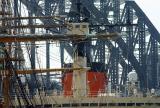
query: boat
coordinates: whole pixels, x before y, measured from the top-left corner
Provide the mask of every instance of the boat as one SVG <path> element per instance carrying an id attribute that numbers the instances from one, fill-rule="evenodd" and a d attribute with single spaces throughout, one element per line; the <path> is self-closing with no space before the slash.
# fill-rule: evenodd
<path id="1" fill-rule="evenodd" d="M 98 62 L 90 62 L 90 64 L 87 62 L 89 59 L 86 54 L 83 53 L 87 42 L 93 42 L 98 39 L 101 40 L 111 40 L 116 41 L 120 35 L 116 32 L 110 33 L 105 33 L 93 34 L 89 32 L 90 27 L 89 22 L 85 20 L 81 20 L 81 15 L 80 17 L 78 13 L 78 20 L 75 22 L 64 21 L 66 22 L 62 24 L 44 24 L 40 25 L 34 24 L 27 25 L 23 24 L 15 25 L 11 23 L 17 20 L 27 20 L 32 21 L 33 19 L 37 19 L 64 18 L 64 16 L 38 16 L 20 17 L 22 16 L 14 17 L 9 7 L 10 3 L 4 0 L 0 1 L 0 18 L 1 22 L 0 27 L 0 65 L 1 87 L 2 91 L 0 108 L 54 108 L 58 107 L 65 108 L 71 107 L 73 108 L 77 107 L 81 108 L 98 107 L 120 107 L 141 106 L 148 105 L 146 106 L 155 105 L 160 106 L 160 99 L 156 97 L 144 97 L 137 91 L 139 84 L 136 73 L 134 71 L 128 75 L 129 80 L 128 85 L 128 90 L 131 97 L 123 97 L 121 93 L 118 90 L 113 93 L 110 90 L 111 87 L 108 73 L 107 75 L 104 68 L 105 64 Z M 37 47 L 40 42 L 45 42 L 48 44 L 55 42 L 59 43 L 62 42 L 67 42 L 72 45 L 75 49 L 73 55 L 73 62 L 64 64 L 60 67 L 54 68 L 46 67 L 48 68 L 36 68 L 35 63 L 35 57 L 32 52 L 36 53 L 35 52 L 35 47 Z M 65 28 L 66 32 L 65 34 L 37 33 L 33 34 L 23 33 L 18 32 L 18 30 L 23 29 L 29 29 L 34 31 L 34 28 L 53 28 L 56 27 L 60 27 Z M 60 83 L 55 82 L 50 80 L 49 74 L 59 75 Z M 26 60 L 23 50 L 27 52 L 29 60 Z M 30 68 L 26 68 L 26 61 L 30 61 Z M 80 7 L 80 3 L 77 3 L 77 9 L 80 13 L 79 5 Z M 38 65 L 45 61 L 40 62 L 39 60 Z M 53 84 L 53 90 L 51 87 L 51 84 Z M 55 89 L 54 87 L 60 85 Z M 154 95 L 154 89 L 153 92 Z"/>

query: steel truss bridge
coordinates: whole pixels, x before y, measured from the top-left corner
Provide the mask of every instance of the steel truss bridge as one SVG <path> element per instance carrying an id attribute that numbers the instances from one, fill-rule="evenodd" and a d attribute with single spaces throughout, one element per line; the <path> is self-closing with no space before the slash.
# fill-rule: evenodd
<path id="1" fill-rule="evenodd" d="M 160 63 L 159 52 L 160 34 L 154 26 L 146 15 L 136 3 L 135 1 L 125 0 L 79 0 L 81 10 L 80 13 L 84 20 L 88 20 L 91 26 L 91 30 L 97 33 L 114 32 L 120 33 L 121 36 L 116 41 L 104 40 L 97 40 L 94 42 L 90 42 L 86 43 L 85 52 L 84 52 L 89 59 L 88 62 L 94 62 L 101 63 L 104 69 L 103 71 L 107 72 L 109 76 L 112 85 L 112 89 L 116 89 L 116 86 L 122 86 L 126 84 L 127 78 L 127 74 L 132 71 L 136 71 L 140 82 L 141 89 L 144 90 L 147 88 L 158 88 L 160 85 Z M 51 16 L 58 15 L 67 17 L 61 17 L 57 19 L 49 19 L 39 18 L 40 22 L 45 25 L 50 24 L 65 24 L 64 20 L 73 21 L 77 21 L 76 15 L 79 13 L 76 7 L 78 0 L 13 0 L 14 17 L 25 16 L 31 17 L 36 16 Z M 73 55 L 73 49 L 72 45 L 66 42 L 60 42 L 60 49 L 61 63 L 63 67 L 65 60 L 64 53 L 65 49 L 69 55 Z M 46 31 L 46 33 L 54 33 L 62 35 L 64 32 L 63 28 L 56 27 L 52 28 L 44 28 Z M 50 68 L 50 44 L 46 42 L 46 68 Z M 35 49 L 34 45 L 31 49 L 31 65 L 34 70 L 35 67 Z M 29 32 L 33 34 L 36 33 L 36 27 L 34 28 L 30 28 Z M 14 25 L 18 25 L 21 23 L 20 19 L 16 19 L 14 22 Z M 34 19 L 29 19 L 28 24 L 32 25 L 35 23 Z M 23 12 L 22 7 L 24 7 L 27 14 L 24 15 Z M 51 78 L 49 72 L 47 75 L 47 79 Z"/>

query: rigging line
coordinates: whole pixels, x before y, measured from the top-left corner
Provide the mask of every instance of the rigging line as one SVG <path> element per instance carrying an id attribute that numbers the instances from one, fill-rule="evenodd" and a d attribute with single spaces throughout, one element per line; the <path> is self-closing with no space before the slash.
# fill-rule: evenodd
<path id="1" fill-rule="evenodd" d="M 25 79 L 27 82 L 27 84 L 29 84 L 29 80 L 26 74 L 24 72 Z M 33 105 L 33 103 L 31 99 L 30 100 L 30 95 L 28 91 L 27 95 L 28 94 L 27 96 L 30 101 L 31 105 Z M 25 69 L 23 64 L 23 68 L 22 66 L 23 70 Z M 30 88 L 30 86 L 27 87 Z M 28 88 L 28 90 L 29 90 L 29 89 Z"/>
<path id="2" fill-rule="evenodd" d="M 20 16 L 19 12 L 18 11 L 17 9 L 18 16 Z M 22 31 L 24 32 L 23 28 Z M 20 20 L 20 22 L 21 22 L 21 21 Z M 30 99 L 30 101 L 31 101 L 31 100 Z"/>
<path id="3" fill-rule="evenodd" d="M 31 104 L 32 106 L 33 104 L 33 103 L 30 98 L 29 93 L 30 92 L 26 92 L 26 93 L 27 96 Z M 24 74 L 26 80 L 28 81 L 28 77 L 27 79 L 26 74 Z M 24 65 L 22 65 L 23 67 L 22 68 L 24 69 Z M 21 47 L 22 46 L 18 47 L 21 48 Z M 26 91 L 26 89 L 24 90 Z"/>
<path id="4" fill-rule="evenodd" d="M 54 57 L 54 56 L 50 55 L 50 59 L 51 59 L 60 63 L 61 63 L 59 58 Z M 36 52 L 40 52 L 38 54 L 46 57 L 45 53 L 44 55 L 45 51 L 43 50 L 41 50 Z M 60 56 L 61 55 L 57 55 L 55 56 Z"/>
<path id="5" fill-rule="evenodd" d="M 31 104 L 32 106 L 33 104 L 33 103 L 29 96 L 29 93 L 27 96 Z M 17 7 L 17 15 L 20 16 L 18 9 Z M 27 79 L 28 82 L 28 79 L 25 74 L 25 78 Z M 22 23 L 21 22 L 20 20 L 18 24 Z M 23 32 L 24 32 L 23 28 L 22 31 Z M 21 5 L 21 0 L 20 3 Z M 19 30 L 19 32 L 20 32 L 20 31 Z"/>
<path id="6" fill-rule="evenodd" d="M 4 85 L 6 84 L 5 78 L 9 77 L 7 75 L 5 76 L 4 81 L 2 77 L 2 87 L 4 88 L 2 89 L 2 93 L 6 90 L 8 91 L 11 89 L 9 88 Z M 7 101 L 10 103 L 6 103 L 9 104 L 9 106 L 14 104 L 12 104 L 11 96 L 9 92 L 7 92 L 7 94 L 5 93 L 3 95 L 5 97 L 6 96 L 6 98 L 8 98 Z M 10 82 L 6 82 L 9 83 L 8 85 L 10 84 Z M 10 79 L 7 79 L 7 80 L 10 80 Z M 6 104 L 5 101 L 4 102 Z M 2 76 L 3 77 L 3 76 Z M 7 95 L 7 96 L 6 95 Z M 4 99 L 5 100 L 5 99 Z"/>
<path id="7" fill-rule="evenodd" d="M 26 94 L 25 96 L 26 92 L 21 82 L 20 78 L 18 78 L 18 83 L 16 80 L 17 84 L 21 87 L 18 87 L 21 89 L 17 89 L 20 91 L 21 90 L 22 95 L 26 101 L 27 97 Z M 29 105 L 28 102 L 29 103 L 27 99 L 27 104 L 28 105 Z M 18 76 L 17 75 L 17 77 L 18 77 Z M 17 96 L 18 96 L 18 95 L 17 94 Z"/>
<path id="8" fill-rule="evenodd" d="M 6 66 L 8 66 L 10 71 L 11 73 L 12 71 L 13 76 L 14 74 L 16 78 L 21 89 L 20 89 L 22 94 L 25 99 L 26 103 L 27 101 L 27 106 L 29 103 L 24 93 L 25 93 L 25 92 L 22 85 L 20 80 L 18 76 L 15 71 L 16 71 L 11 61 L 7 60 L 7 62 Z M 7 56 L 7 58 L 10 58 L 10 56 L 7 51 L 8 50 L 4 49 L 5 56 Z M 2 43 L 2 46 L 5 47 L 5 44 Z"/>
<path id="9" fill-rule="evenodd" d="M 31 105 L 34 105 L 31 99 L 30 98 L 30 93 L 26 93 L 29 95 L 27 95 L 30 101 Z M 25 79 L 27 82 L 28 85 L 29 83 L 29 81 L 26 74 L 24 74 L 25 78 Z M 28 86 L 27 84 L 28 88 L 30 87 Z M 23 67 L 23 69 L 24 69 L 24 68 Z"/>
<path id="10" fill-rule="evenodd" d="M 37 57 L 37 61 L 39 68 L 40 69 L 41 69 L 40 62 L 38 55 L 37 48 L 36 51 L 37 56 L 35 57 Z M 44 79 L 42 75 L 42 73 L 40 74 L 41 76 L 42 81 L 44 88 L 45 86 Z M 44 91 L 46 91 L 45 89 L 44 89 L 43 87 Z M 47 92 L 45 92 L 45 93 L 46 93 Z"/>
<path id="11" fill-rule="evenodd" d="M 17 87 L 16 83 L 18 82 L 16 80 L 14 84 L 14 89 L 17 97 L 18 103 L 20 108 L 22 108 L 22 105 L 20 100 L 20 96 L 18 92 L 19 90 Z M 18 91 L 17 92 L 17 90 L 18 90 Z"/>
<path id="12" fill-rule="evenodd" d="M 33 75 L 34 76 L 36 84 L 38 90 L 38 94 L 40 98 L 41 104 L 42 105 L 43 105 L 42 96 L 41 98 L 40 89 L 38 86 L 38 80 L 34 71 L 33 72 L 32 76 Z M 27 45 L 29 43 L 26 43 L 26 45 L 29 57 L 31 64 L 34 62 L 31 60 L 31 55 Z"/>
<path id="13" fill-rule="evenodd" d="M 50 59 L 51 59 L 60 63 L 60 59 L 50 55 Z M 43 49 L 40 54 L 40 51 L 38 54 L 42 56 L 46 56 L 45 57 L 47 56 L 45 55 Z M 57 54 L 56 56 L 58 56 Z M 43 52 L 43 53 L 42 54 L 42 52 Z"/>
<path id="14" fill-rule="evenodd" d="M 13 74 L 16 78 L 18 82 L 19 86 L 21 89 L 20 88 L 23 98 L 24 96 L 24 98 L 26 102 L 28 106 L 29 104 L 27 97 L 26 99 L 25 91 L 23 87 L 22 83 L 17 73 L 16 74 L 16 70 L 13 65 L 11 61 L 7 61 L 7 63 L 9 67 L 9 69 Z M 10 59 L 10 57 L 6 49 L 4 49 L 4 54 L 5 52 L 6 57 Z M 4 43 L 3 46 L 5 47 Z"/>
<path id="15" fill-rule="evenodd" d="M 11 96 L 10 95 L 9 98 L 11 106 L 13 106 L 13 104 Z M 7 94 L 9 95 L 9 93 Z"/>
<path id="16" fill-rule="evenodd" d="M 29 49 L 30 49 L 28 45 L 30 44 L 26 43 L 25 44 L 28 55 L 28 56 L 30 60 L 31 63 L 31 58 Z M 38 85 L 36 75 L 34 73 L 33 75 L 36 80 L 36 84 L 38 89 L 38 94 L 40 94 L 38 86 L 37 83 Z M 27 77 L 26 78 L 26 74 L 25 76 L 29 85 L 29 81 Z M 41 103 L 42 105 L 42 100 L 40 95 L 38 96 L 40 96 Z M 22 27 L 22 31 L 24 34 L 24 29 Z M 18 14 L 19 16 L 20 18 L 20 14 Z M 20 22 L 22 23 L 21 20 Z"/>

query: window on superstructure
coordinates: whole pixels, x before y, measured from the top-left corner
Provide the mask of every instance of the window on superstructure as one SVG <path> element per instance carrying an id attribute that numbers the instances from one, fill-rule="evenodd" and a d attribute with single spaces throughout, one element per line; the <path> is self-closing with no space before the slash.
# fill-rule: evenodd
<path id="1" fill-rule="evenodd" d="M 80 28 L 80 25 L 75 25 L 75 28 Z"/>
<path id="2" fill-rule="evenodd" d="M 82 28 L 87 28 L 87 25 L 82 25 Z"/>

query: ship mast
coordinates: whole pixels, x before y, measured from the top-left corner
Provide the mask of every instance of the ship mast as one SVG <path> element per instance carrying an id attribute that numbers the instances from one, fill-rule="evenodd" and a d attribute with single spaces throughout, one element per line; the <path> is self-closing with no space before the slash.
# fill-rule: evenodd
<path id="1" fill-rule="evenodd" d="M 3 61 L 6 62 L 6 63 L 3 63 L 4 67 L 3 65 L 4 71 L 2 71 L 2 77 L 1 75 L 2 79 L 2 88 L 3 86 L 2 90 L 4 99 L 3 102 L 4 100 L 3 104 L 3 108 L 9 108 L 10 106 L 11 105 L 9 91 L 10 93 L 9 89 L 10 91 L 10 82 L 11 74 L 7 68 L 7 64 L 7 60 L 4 59 Z M 6 9 L 10 6 L 7 7 L 7 5 L 8 5 L 10 1 L 9 0 L 5 1 L 7 0 L 1 0 L 0 3 L 0 7 L 1 5 L 0 10 L 0 18 L 3 18 L 10 15 L 9 9 Z M 3 19 L 0 24 L 1 27 L 0 32 L 2 34 L 8 34 L 6 33 L 10 31 L 8 31 L 2 27 L 5 27 L 7 25 L 7 21 L 6 23 L 5 19 Z M 1 43 L 2 46 L 5 44 Z"/>
<path id="2" fill-rule="evenodd" d="M 73 71 L 73 97 L 82 97 L 87 96 L 87 85 L 86 74 L 87 70 L 83 69 L 85 70 L 80 71 L 76 70 Z M 79 42 L 80 40 L 75 41 L 77 42 L 73 42 L 74 47 L 76 47 L 77 48 L 74 55 L 73 60 L 74 60 L 73 64 L 73 68 L 83 68 L 87 67 L 87 60 L 84 53 L 84 48 L 85 42 Z M 73 23 L 73 26 L 75 26 L 74 24 L 78 23 L 80 28 L 81 27 L 84 26 L 86 26 L 86 28 L 82 29 L 82 32 L 77 32 L 73 30 L 73 34 L 79 33 L 77 34 L 80 35 L 85 35 L 82 33 L 84 33 L 88 34 L 89 32 L 88 26 L 89 24 L 85 22 L 81 22 L 81 2 L 80 0 L 76 0 L 77 10 L 77 15 L 76 19 L 77 18 L 76 22 Z M 79 27 L 79 30 L 79 31 L 81 30 Z"/>
<path id="3" fill-rule="evenodd" d="M 82 22 L 81 20 L 81 16 L 80 12 L 81 6 L 80 0 L 77 0 L 77 12 L 79 13 L 77 16 L 77 22 L 75 22 L 64 25 L 36 25 L 30 26 L 32 25 L 23 25 L 13 26 L 9 23 L 13 21 L 11 20 L 22 19 L 35 19 L 48 18 L 52 18 L 52 16 L 42 17 L 41 16 L 35 17 L 9 17 L 11 16 L 9 7 L 10 1 L 8 0 L 1 0 L 0 3 L 0 14 L 0 22 L 1 20 L 0 27 L 0 41 L 2 49 L 4 52 L 4 57 L 0 59 L 2 62 L 4 68 L 1 71 L 2 80 L 3 86 L 3 92 L 4 100 L 3 107 L 5 108 L 9 108 L 11 105 L 11 101 L 9 91 L 10 93 L 10 84 L 11 78 L 15 73 L 16 75 L 21 74 L 25 74 L 42 73 L 58 71 L 73 71 L 73 96 L 76 97 L 80 97 L 87 96 L 87 88 L 86 73 L 89 68 L 87 68 L 87 60 L 85 56 L 84 51 L 85 43 L 86 39 L 93 40 L 98 38 L 105 39 L 109 39 L 115 37 L 117 37 L 117 34 L 113 33 L 114 34 L 106 34 L 92 35 L 86 36 L 86 34 L 89 34 L 89 23 L 87 22 Z M 14 70 L 14 74 L 12 71 L 10 66 L 14 60 L 15 61 L 20 61 L 20 59 L 16 58 L 11 58 L 8 53 L 8 51 L 13 47 L 10 47 L 10 45 L 8 50 L 5 46 L 6 43 L 23 42 L 24 42 L 47 41 L 49 40 L 56 41 L 68 41 L 73 42 L 73 46 L 77 48 L 74 55 L 73 59 L 74 59 L 73 67 L 71 68 L 51 69 L 41 69 L 21 70 Z M 27 34 L 29 35 L 21 34 L 13 34 L 12 35 L 11 30 L 15 28 L 37 28 L 37 27 L 41 28 L 45 28 L 45 26 L 49 27 L 53 27 L 70 26 L 74 27 L 72 30 L 68 31 L 68 33 L 63 35 L 64 36 L 57 34 L 40 34 L 42 35 L 34 34 Z M 25 103 L 29 104 L 27 98 Z M 78 28 L 75 27 L 77 25 L 82 28 Z M 26 93 L 22 89 L 22 94 Z M 6 63 L 10 64 L 10 65 L 6 65 L 8 64 Z"/>

